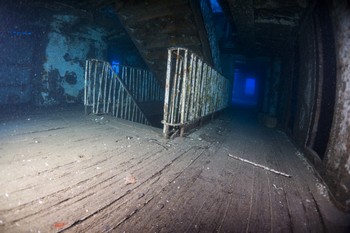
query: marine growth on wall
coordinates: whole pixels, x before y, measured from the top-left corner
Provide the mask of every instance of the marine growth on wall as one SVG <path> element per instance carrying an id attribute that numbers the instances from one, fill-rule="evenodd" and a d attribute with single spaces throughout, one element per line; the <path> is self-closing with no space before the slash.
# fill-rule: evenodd
<path id="1" fill-rule="evenodd" d="M 84 70 L 85 60 L 89 58 L 105 59 L 106 55 L 107 44 L 105 40 L 105 30 L 100 27 L 88 24 L 87 22 L 75 15 L 54 15 L 50 27 L 50 31 L 48 34 L 48 43 L 46 49 L 46 60 L 43 66 L 43 70 L 41 80 L 40 101 L 36 104 L 45 105 L 53 105 L 66 102 L 71 103 L 78 102 L 82 102 L 82 94 L 84 86 Z"/>

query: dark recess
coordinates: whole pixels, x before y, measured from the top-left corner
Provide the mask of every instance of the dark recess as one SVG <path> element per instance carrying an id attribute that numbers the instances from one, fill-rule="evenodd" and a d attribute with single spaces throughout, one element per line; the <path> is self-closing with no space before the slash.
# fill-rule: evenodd
<path id="1" fill-rule="evenodd" d="M 319 54 L 324 56 L 317 59 L 323 59 L 323 70 L 319 71 L 323 73 L 323 79 L 322 92 L 320 112 L 319 121 L 317 127 L 317 131 L 314 144 L 312 148 L 318 154 L 321 159 L 323 159 L 326 151 L 331 129 L 334 111 L 335 98 L 336 92 L 336 68 L 335 45 L 333 32 L 331 20 L 329 16 L 329 11 L 327 5 L 324 1 L 320 1 L 317 5 L 315 10 L 318 18 L 321 29 L 321 42 L 323 45 L 323 53 Z"/>
<path id="2" fill-rule="evenodd" d="M 293 132 L 296 116 L 297 112 L 298 96 L 299 76 L 299 59 L 294 59 L 294 63 L 293 72 L 294 76 L 292 82 L 292 88 L 291 86 L 292 91 L 290 92 L 292 92 L 290 104 L 290 114 L 288 120 L 288 130 L 290 130 L 290 132 Z M 299 53 L 299 49 L 297 43 L 293 46 L 295 47 L 294 52 L 295 50 L 295 58 L 299 58 L 300 57 Z"/>

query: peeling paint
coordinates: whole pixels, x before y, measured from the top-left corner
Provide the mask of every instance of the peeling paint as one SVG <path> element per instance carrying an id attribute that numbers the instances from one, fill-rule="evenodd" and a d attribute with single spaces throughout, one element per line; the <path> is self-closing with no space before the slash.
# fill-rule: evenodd
<path id="1" fill-rule="evenodd" d="M 71 15 L 55 15 L 51 24 L 51 31 L 48 35 L 49 41 L 46 50 L 46 61 L 43 65 L 44 70 L 48 73 L 52 72 L 54 69 L 58 71 L 60 77 L 61 78 L 55 81 L 64 89 L 64 95 L 72 97 L 78 97 L 84 86 L 84 69 L 83 65 L 92 47 L 95 51 L 95 58 L 103 58 L 103 54 L 106 49 L 106 44 L 103 39 L 105 35 L 105 31 L 101 28 L 96 28 L 92 26 L 82 25 L 78 25 L 85 30 L 68 32 L 70 27 L 78 21 L 78 17 Z M 50 93 L 43 95 L 44 103 L 53 103 L 50 101 Z M 74 74 L 75 78 L 74 82 L 71 82 L 67 77 Z M 49 92 L 54 90 L 46 90 Z"/>

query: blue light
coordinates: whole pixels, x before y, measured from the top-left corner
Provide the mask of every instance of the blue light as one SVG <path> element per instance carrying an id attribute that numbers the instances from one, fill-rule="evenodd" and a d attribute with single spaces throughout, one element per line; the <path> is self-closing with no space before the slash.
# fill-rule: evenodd
<path id="1" fill-rule="evenodd" d="M 248 95 L 254 95 L 255 93 L 256 80 L 253 78 L 247 78 L 245 84 L 245 94 Z"/>
<path id="2" fill-rule="evenodd" d="M 120 62 L 118 61 L 112 61 L 111 64 L 113 70 L 118 74 L 119 72 L 120 66 Z"/>
<path id="3" fill-rule="evenodd" d="M 32 34 L 32 32 L 28 31 L 12 31 L 12 34 L 18 36 L 25 35 L 23 36 L 28 36 Z"/>
<path id="4" fill-rule="evenodd" d="M 210 0 L 212 11 L 214 13 L 221 13 L 223 12 L 222 9 L 217 0 Z"/>

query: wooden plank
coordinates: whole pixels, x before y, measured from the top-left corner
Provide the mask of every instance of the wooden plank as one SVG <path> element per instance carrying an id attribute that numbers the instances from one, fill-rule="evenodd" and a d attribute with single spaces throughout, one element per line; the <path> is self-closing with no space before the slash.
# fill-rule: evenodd
<path id="1" fill-rule="evenodd" d="M 267 177 L 268 175 L 266 172 L 256 168 L 254 168 L 254 179 L 252 199 L 251 208 L 247 227 L 245 232 L 271 232 L 271 206 L 269 192 L 269 185 Z"/>
<path id="2" fill-rule="evenodd" d="M 0 162 L 1 187 L 0 200 L 0 232 L 9 232 L 37 231 L 46 232 L 104 232 L 108 231 L 169 232 L 258 232 L 343 232 L 349 222 L 349 216 L 339 212 L 319 190 L 320 181 L 309 168 L 296 154 L 296 150 L 283 134 L 255 125 L 253 119 L 243 115 L 239 117 L 223 116 L 184 138 L 169 140 L 162 139 L 161 132 L 146 126 L 132 124 L 105 116 L 98 116 L 82 118 L 75 114 L 47 113 L 47 117 L 41 116 L 25 123 L 25 118 L 7 123 L 7 129 L 0 142 L 1 153 Z M 286 178 L 260 169 L 240 161 L 228 158 L 228 152 L 292 174 L 292 178 Z M 15 135 L 10 136 L 20 121 L 23 126 Z M 47 131 L 42 129 L 50 129 L 55 125 L 59 127 L 66 125 L 64 129 Z M 45 125 L 39 132 L 31 133 L 35 126 Z M 135 177 L 128 182 L 132 182 L 126 185 L 126 177 Z M 26 155 L 23 163 L 21 153 Z"/>
<path id="3" fill-rule="evenodd" d="M 271 232 L 277 232 L 275 233 L 284 232 L 293 232 L 292 224 L 291 219 L 291 214 L 290 214 L 286 197 L 286 191 L 284 190 L 283 181 L 286 178 L 276 176 L 271 173 L 268 177 L 269 196 L 270 200 L 271 220 Z"/>
<path id="4" fill-rule="evenodd" d="M 189 166 L 200 157 L 202 156 L 203 150 L 198 150 L 192 149 L 180 155 L 181 159 L 174 160 L 169 164 L 165 165 L 161 171 L 154 173 L 157 169 L 153 167 L 153 173 L 158 175 L 138 174 L 137 177 L 149 177 L 136 189 L 131 190 L 130 194 L 124 198 L 119 200 L 106 208 L 99 211 L 91 218 L 87 219 L 84 223 L 84 225 L 78 225 L 73 227 L 72 230 L 75 231 L 95 230 L 101 229 L 101 225 L 95 223 L 100 219 L 103 224 L 107 224 L 110 229 L 120 229 L 120 225 L 124 224 L 127 221 L 131 223 L 132 229 L 136 229 L 136 223 L 131 220 L 135 219 L 140 212 L 145 208 L 149 209 L 155 199 L 159 198 L 159 194 L 163 189 L 167 187 Z M 144 221 L 141 230 L 145 228 Z M 142 198 L 139 197 L 141 193 Z"/>
<path id="5" fill-rule="evenodd" d="M 221 121 L 222 125 L 218 126 L 215 131 L 225 137 L 226 133 L 225 132 L 229 133 L 230 137 L 226 137 L 227 141 L 222 149 L 222 152 L 217 154 L 216 156 L 225 157 L 226 166 L 223 170 L 223 175 L 226 181 L 223 185 L 227 196 L 225 202 L 226 207 L 218 224 L 216 230 L 219 232 L 243 232 L 247 229 L 249 216 L 252 210 L 251 209 L 253 197 L 254 183 L 254 168 L 244 163 L 238 162 L 240 161 L 230 159 L 226 154 L 231 153 L 244 157 L 248 149 L 248 145 L 245 140 L 241 140 L 236 127 L 229 125 L 228 126 L 226 121 Z M 209 136 L 214 133 L 208 132 Z"/>
<path id="6" fill-rule="evenodd" d="M 271 144 L 276 152 L 277 156 L 284 156 L 278 162 L 288 173 L 293 174 L 293 178 L 288 180 L 284 180 L 284 189 L 286 190 L 286 194 L 288 205 L 291 215 L 293 231 L 300 232 L 324 232 L 324 228 L 317 210 L 315 203 L 311 194 L 306 187 L 311 184 L 304 181 L 309 179 L 307 177 L 311 175 L 306 167 L 301 164 L 295 153 L 296 151 L 293 145 L 284 136 L 284 140 L 279 139 L 277 144 L 277 135 L 275 134 L 272 138 L 275 143 Z"/>

